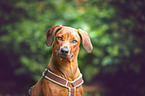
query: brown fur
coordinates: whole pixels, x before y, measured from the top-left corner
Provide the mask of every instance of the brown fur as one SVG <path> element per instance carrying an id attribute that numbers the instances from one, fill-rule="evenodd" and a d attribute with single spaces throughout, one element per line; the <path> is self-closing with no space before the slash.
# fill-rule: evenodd
<path id="1" fill-rule="evenodd" d="M 87 33 L 84 31 L 80 29 L 78 30 L 73 28 L 60 25 L 55 25 L 47 30 L 46 35 L 47 38 L 46 43 L 49 46 L 53 45 L 52 46 L 52 56 L 49 63 L 47 67 L 49 69 L 56 74 L 68 80 L 72 81 L 79 77 L 80 75 L 80 71 L 78 67 L 78 63 L 77 58 L 79 51 L 79 47 L 81 40 L 84 48 L 87 52 L 91 52 L 92 48 L 93 48 L 89 37 Z M 43 77 L 34 85 L 34 86 L 31 91 L 31 96 L 68 96 L 68 89 L 60 86 L 51 82 Z M 83 87 L 81 86 L 77 88 L 76 92 L 76 96 L 83 96 Z M 61 51 L 62 48 L 66 48 L 69 50 L 67 54 L 63 54 Z"/>

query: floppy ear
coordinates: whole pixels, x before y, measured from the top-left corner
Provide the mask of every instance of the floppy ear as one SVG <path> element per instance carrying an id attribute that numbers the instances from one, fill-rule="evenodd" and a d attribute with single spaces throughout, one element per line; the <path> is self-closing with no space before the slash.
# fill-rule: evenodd
<path id="1" fill-rule="evenodd" d="M 80 29 L 78 29 L 78 33 L 80 34 L 82 40 L 82 44 L 85 50 L 89 53 L 92 51 L 93 47 L 91 43 L 91 41 L 87 33 L 87 32 L 84 31 Z"/>
<path id="2" fill-rule="evenodd" d="M 46 39 L 47 37 L 46 42 L 47 46 L 51 46 L 53 42 L 54 38 L 56 32 L 62 28 L 62 25 L 55 25 L 53 26 L 47 30 L 46 35 Z"/>

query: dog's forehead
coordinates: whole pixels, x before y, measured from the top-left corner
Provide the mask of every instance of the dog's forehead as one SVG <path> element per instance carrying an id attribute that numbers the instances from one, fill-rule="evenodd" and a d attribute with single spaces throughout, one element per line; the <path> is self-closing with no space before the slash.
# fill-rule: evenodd
<path id="1" fill-rule="evenodd" d="M 79 37 L 78 30 L 74 28 L 68 27 L 63 27 L 58 33 L 57 31 L 57 35 L 65 35 L 74 36 L 75 38 L 75 36 Z"/>

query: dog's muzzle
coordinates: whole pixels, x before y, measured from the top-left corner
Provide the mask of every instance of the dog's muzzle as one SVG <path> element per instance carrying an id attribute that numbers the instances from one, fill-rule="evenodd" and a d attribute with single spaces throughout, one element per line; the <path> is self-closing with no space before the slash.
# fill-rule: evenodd
<path id="1" fill-rule="evenodd" d="M 63 59 L 71 59 L 73 56 L 73 54 L 71 54 L 69 49 L 67 48 L 61 48 L 61 49 L 57 51 L 58 50 L 55 51 L 57 56 Z"/>

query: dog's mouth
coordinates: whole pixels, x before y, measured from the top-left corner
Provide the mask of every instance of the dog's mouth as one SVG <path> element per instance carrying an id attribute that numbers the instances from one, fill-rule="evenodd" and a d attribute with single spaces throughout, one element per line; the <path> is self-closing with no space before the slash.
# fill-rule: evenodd
<path id="1" fill-rule="evenodd" d="M 73 54 L 69 55 L 61 54 L 58 53 L 58 57 L 62 58 L 63 59 L 71 59 L 73 56 Z"/>

